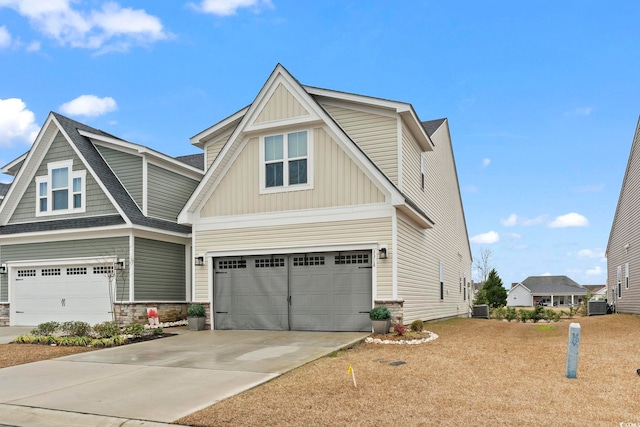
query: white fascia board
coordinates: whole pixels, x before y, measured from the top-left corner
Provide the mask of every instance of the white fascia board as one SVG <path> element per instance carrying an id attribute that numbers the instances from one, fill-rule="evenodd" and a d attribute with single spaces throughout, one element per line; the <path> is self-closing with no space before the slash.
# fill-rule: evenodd
<path id="1" fill-rule="evenodd" d="M 173 231 L 157 229 L 152 227 L 142 226 L 134 224 L 131 228 L 136 232 L 136 236 L 141 237 L 137 232 L 146 233 L 151 233 L 157 236 L 166 236 L 177 237 L 183 239 L 188 239 L 191 237 L 191 233 L 182 233 Z"/>
<path id="2" fill-rule="evenodd" d="M 210 127 L 191 137 L 190 140 L 191 144 L 199 147 L 200 148 L 204 148 L 206 140 L 210 139 L 215 136 L 216 133 L 222 130 L 234 122 L 241 120 L 248 110 L 250 106 L 248 106 L 235 113 Z"/>
<path id="3" fill-rule="evenodd" d="M 418 225 L 424 229 L 428 229 L 433 228 L 434 224 L 430 220 L 406 203 L 400 204 L 394 206 L 402 213 L 409 218 Z"/>
<path id="4" fill-rule="evenodd" d="M 63 128 L 54 120 L 54 116 L 50 113 L 38 134 L 31 148 L 26 154 L 23 165 L 14 179 L 8 191 L 2 204 L 0 204 L 0 225 L 6 225 L 23 196 L 31 180 L 34 176 L 39 166 L 54 138 L 57 131 Z"/>
<path id="5" fill-rule="evenodd" d="M 118 147 L 119 151 L 124 151 L 130 154 L 145 155 L 154 160 L 159 160 L 163 164 L 165 163 L 174 167 L 176 172 L 190 177 L 194 174 L 199 178 L 205 173 L 201 170 L 181 162 L 169 156 L 147 147 L 121 140 L 116 138 L 104 136 L 81 130 L 77 130 L 80 134 L 97 142 L 103 142 L 111 144 L 113 146 Z M 190 175 L 186 175 L 186 171 L 193 173 Z M 169 167 L 162 165 L 166 168 L 169 169 Z"/>
<path id="6" fill-rule="evenodd" d="M 32 259 L 12 261 L 7 261 L 7 265 L 11 268 L 33 266 L 54 266 L 72 264 L 85 264 L 89 265 L 94 264 L 100 264 L 113 263 L 117 262 L 117 256 L 105 255 L 106 256 L 90 257 L 78 257 L 68 258 L 46 259 Z"/>
<path id="7" fill-rule="evenodd" d="M 68 143 L 86 168 L 91 174 L 109 200 L 116 209 L 119 215 L 124 219 L 127 224 L 131 225 L 131 221 L 125 213 L 120 206 L 115 200 L 102 181 L 97 173 L 93 170 L 91 166 L 82 155 L 78 149 L 64 129 L 57 121 L 54 116 L 52 118 L 58 126 L 59 130 L 63 135 L 66 139 Z"/>
<path id="8" fill-rule="evenodd" d="M 234 256 L 250 256 L 271 255 L 301 253 L 322 252 L 339 252 L 359 250 L 367 250 L 376 251 L 378 248 L 378 242 L 370 241 L 354 241 L 349 243 L 333 244 L 297 245 L 281 246 L 272 246 L 264 248 L 257 248 L 253 247 L 221 250 L 213 250 L 207 251 L 205 256 L 208 258 Z"/>
<path id="9" fill-rule="evenodd" d="M 124 224 L 105 227 L 98 227 L 79 229 L 70 229 L 54 230 L 38 232 L 9 234 L 7 235 L 0 235 L 0 245 L 21 244 L 28 243 L 51 242 L 88 239 L 93 239 L 113 237 L 123 237 L 128 235 L 131 226 Z"/>
<path id="10" fill-rule="evenodd" d="M 363 205 L 301 210 L 272 212 L 268 213 L 244 215 L 234 215 L 218 217 L 199 218 L 194 225 L 193 233 L 211 230 L 236 229 L 259 227 L 269 227 L 296 224 L 308 224 L 354 220 L 361 220 L 388 217 L 392 217 L 394 208 L 389 203 L 376 203 Z"/>
<path id="11" fill-rule="evenodd" d="M 17 158 L 6 165 L 1 169 L 2 173 L 9 175 L 11 175 L 9 171 L 9 170 L 22 161 L 26 159 L 28 152 L 26 152 Z"/>

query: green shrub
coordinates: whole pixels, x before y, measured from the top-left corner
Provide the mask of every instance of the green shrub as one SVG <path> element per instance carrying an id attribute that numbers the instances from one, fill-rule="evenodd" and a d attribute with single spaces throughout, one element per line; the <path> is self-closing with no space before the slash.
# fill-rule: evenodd
<path id="1" fill-rule="evenodd" d="M 47 322 L 39 324 L 36 328 L 31 331 L 31 335 L 54 335 L 60 328 L 60 323 L 51 321 L 53 322 Z"/>
<path id="2" fill-rule="evenodd" d="M 26 344 L 30 344 L 34 342 L 34 335 L 25 334 L 24 335 L 20 335 L 15 338 L 12 342 L 15 343 Z"/>
<path id="3" fill-rule="evenodd" d="M 63 334 L 71 336 L 77 336 L 76 337 L 89 335 L 91 331 L 91 327 L 88 323 L 80 321 L 69 321 L 62 323 L 61 328 Z"/>
<path id="4" fill-rule="evenodd" d="M 121 334 L 121 330 L 117 323 L 111 321 L 107 321 L 102 323 L 94 325 L 93 330 L 94 334 L 99 338 L 110 338 Z"/>
<path id="5" fill-rule="evenodd" d="M 531 319 L 531 314 L 533 313 L 529 310 L 525 309 L 519 309 L 518 312 L 519 320 L 524 323 Z"/>
<path id="6" fill-rule="evenodd" d="M 544 307 L 540 305 L 536 305 L 532 311 L 530 313 L 530 319 L 535 323 L 536 323 L 544 318 Z"/>
<path id="7" fill-rule="evenodd" d="M 424 328 L 424 324 L 422 320 L 416 319 L 418 320 L 414 320 L 410 325 L 410 327 L 411 331 L 418 332 L 422 332 Z"/>
<path id="8" fill-rule="evenodd" d="M 506 311 L 505 307 L 499 307 L 491 310 L 490 317 L 497 320 L 501 321 L 505 319 L 506 315 Z"/>
<path id="9" fill-rule="evenodd" d="M 91 337 L 87 336 L 81 336 L 79 337 L 75 337 L 75 341 L 77 346 L 86 346 L 90 344 L 92 340 Z"/>
<path id="10" fill-rule="evenodd" d="M 193 304 L 188 307 L 188 312 L 187 310 L 188 317 L 205 317 L 205 310 L 203 306 L 199 304 Z"/>
<path id="11" fill-rule="evenodd" d="M 157 335 L 163 335 L 163 329 L 159 327 L 154 329 L 153 330 L 153 335 L 159 336 Z"/>
<path id="12" fill-rule="evenodd" d="M 391 318 L 391 314 L 387 307 L 383 305 L 375 307 L 370 311 L 370 319 L 373 320 L 386 320 Z"/>
<path id="13" fill-rule="evenodd" d="M 506 310 L 505 317 L 508 322 L 510 322 L 518 319 L 518 314 L 515 308 L 513 307 L 507 307 Z"/>
<path id="14" fill-rule="evenodd" d="M 145 330 L 144 325 L 140 324 L 130 324 L 123 328 L 122 333 L 128 335 L 132 335 L 136 337 L 142 336 L 144 334 Z"/>

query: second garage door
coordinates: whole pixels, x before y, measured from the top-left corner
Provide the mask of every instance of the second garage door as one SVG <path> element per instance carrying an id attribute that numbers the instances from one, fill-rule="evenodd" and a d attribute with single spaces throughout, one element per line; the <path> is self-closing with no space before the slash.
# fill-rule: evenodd
<path id="1" fill-rule="evenodd" d="M 309 330 L 314 331 L 370 331 L 370 323 L 368 315 L 372 302 L 372 260 L 370 251 L 353 251 L 304 254 L 219 258 L 214 261 L 214 321 L 217 329 Z"/>

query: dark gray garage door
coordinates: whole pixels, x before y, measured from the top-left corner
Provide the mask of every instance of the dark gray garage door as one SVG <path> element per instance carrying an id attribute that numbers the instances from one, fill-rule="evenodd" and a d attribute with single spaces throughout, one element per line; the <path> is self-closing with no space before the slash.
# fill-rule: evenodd
<path id="1" fill-rule="evenodd" d="M 217 329 L 309 330 L 314 331 L 370 331 L 368 314 L 372 303 L 372 260 L 370 251 L 358 251 L 284 255 L 216 258 L 214 265 L 214 320 Z"/>

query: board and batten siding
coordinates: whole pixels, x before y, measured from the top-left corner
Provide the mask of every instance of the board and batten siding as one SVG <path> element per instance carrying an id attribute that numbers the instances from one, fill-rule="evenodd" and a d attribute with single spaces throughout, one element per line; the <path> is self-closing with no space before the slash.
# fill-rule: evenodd
<path id="1" fill-rule="evenodd" d="M 52 242 L 31 243 L 10 245 L 1 245 L 0 250 L 0 257 L 3 263 L 14 261 L 33 261 L 54 259 L 59 260 L 70 258 L 104 257 L 106 259 L 111 256 L 128 259 L 129 249 L 129 237 L 112 237 L 110 238 L 75 240 Z M 128 268 L 118 271 L 116 281 L 117 301 L 129 301 L 129 279 Z M 8 302 L 8 274 L 0 275 L 0 302 Z"/>
<path id="2" fill-rule="evenodd" d="M 618 206 L 611 231 L 610 241 L 607 250 L 607 286 L 608 290 L 607 297 L 610 302 L 615 301 L 617 311 L 625 313 L 640 314 L 640 224 L 638 220 L 638 212 L 640 212 L 640 121 L 634 137 Z M 622 287 L 621 298 L 612 298 L 612 291 L 617 288 L 617 267 L 622 269 L 621 285 Z M 629 289 L 625 289 L 625 266 L 628 262 L 629 266 Z M 629 245 L 627 250 L 625 245 Z"/>
<path id="3" fill-rule="evenodd" d="M 116 209 L 107 197 L 89 171 L 87 170 L 86 175 L 86 193 L 84 197 L 86 205 L 86 211 L 83 213 L 75 213 L 56 215 L 51 215 L 40 217 L 35 217 L 37 193 L 35 177 L 31 180 L 21 200 L 13 213 L 9 223 L 20 223 L 49 220 L 83 217 L 112 214 L 118 214 Z M 86 168 L 62 134 L 58 132 L 48 151 L 34 176 L 47 176 L 48 173 L 47 164 L 53 162 L 73 160 L 73 171 L 85 170 Z"/>
<path id="4" fill-rule="evenodd" d="M 206 253 L 210 251 L 223 251 L 244 250 L 251 248 L 256 250 L 283 247 L 311 247 L 325 245 L 332 245 L 367 242 L 382 245 L 388 245 L 388 260 L 376 260 L 377 266 L 377 294 L 373 298 L 380 299 L 388 299 L 392 297 L 392 258 L 396 254 L 391 244 L 392 240 L 391 217 L 384 217 L 371 219 L 284 225 L 280 226 L 258 227 L 200 231 L 195 233 L 195 246 L 194 253 Z M 195 266 L 195 301 L 208 301 L 208 269 L 213 268 L 208 261 L 205 266 Z"/>
<path id="5" fill-rule="evenodd" d="M 391 117 L 383 116 L 326 104 L 321 104 L 325 109 L 349 136 L 382 171 L 394 184 L 398 185 L 398 121 Z"/>
<path id="6" fill-rule="evenodd" d="M 262 110 L 256 119 L 254 123 L 261 123 L 279 120 L 289 119 L 294 117 L 309 116 L 310 114 L 294 96 L 281 84 L 279 84 Z"/>
<path id="7" fill-rule="evenodd" d="M 96 145 L 97 149 L 123 185 L 137 204 L 140 209 L 142 209 L 143 203 L 143 174 L 142 157 L 112 149 L 104 146 Z"/>
<path id="8" fill-rule="evenodd" d="M 173 221 L 177 221 L 177 217 L 194 190 L 198 186 L 198 181 L 168 170 L 164 169 L 153 164 L 148 164 L 147 175 L 148 175 L 147 216 Z"/>
<path id="9" fill-rule="evenodd" d="M 134 301 L 186 301 L 185 253 L 185 246 L 180 244 L 153 240 L 136 237 L 135 242 L 134 279 Z"/>
<path id="10" fill-rule="evenodd" d="M 379 203 L 383 203 L 385 199 L 384 195 L 378 188 L 326 132 L 323 128 L 314 128 L 313 133 L 314 155 L 314 188 L 309 190 L 291 191 L 266 194 L 259 194 L 259 176 L 261 164 L 259 157 L 259 138 L 251 138 L 200 212 L 201 217 L 238 215 L 273 212 Z"/>
<path id="11" fill-rule="evenodd" d="M 205 166 L 205 171 L 211 166 L 235 129 L 236 125 L 235 123 L 234 125 L 230 125 L 212 140 L 207 142 L 204 148 L 206 152 L 206 159 L 207 163 Z"/>

